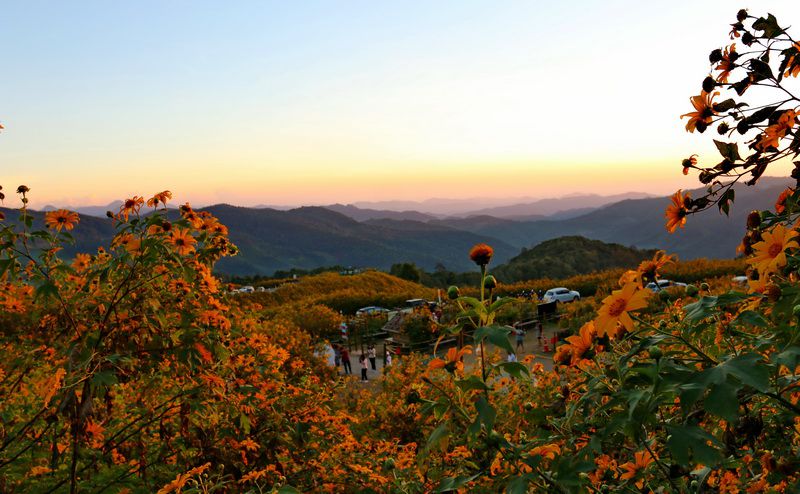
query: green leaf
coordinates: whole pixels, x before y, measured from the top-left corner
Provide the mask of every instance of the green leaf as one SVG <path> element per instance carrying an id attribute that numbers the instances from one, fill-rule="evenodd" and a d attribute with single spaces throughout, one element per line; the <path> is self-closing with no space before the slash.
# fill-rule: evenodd
<path id="1" fill-rule="evenodd" d="M 506 486 L 506 492 L 509 494 L 526 494 L 528 491 L 529 480 L 524 476 L 520 476 L 512 479 Z"/>
<path id="2" fill-rule="evenodd" d="M 490 389 L 479 377 L 475 376 L 470 376 L 469 378 L 461 380 L 456 381 L 455 383 L 458 387 L 464 391 L 473 390 L 478 390 L 482 391 Z"/>
<path id="3" fill-rule="evenodd" d="M 15 259 L 8 258 L 10 259 L 0 259 L 0 278 L 1 278 L 13 263 Z"/>
<path id="4" fill-rule="evenodd" d="M 757 76 L 756 79 L 758 81 L 766 79 L 770 79 L 774 78 L 770 65 L 758 59 L 750 59 L 750 70 Z"/>
<path id="5" fill-rule="evenodd" d="M 491 431 L 495 423 L 497 411 L 489 404 L 484 396 L 480 396 L 475 403 L 476 409 L 478 413 L 478 418 L 485 426 L 487 431 Z"/>
<path id="6" fill-rule="evenodd" d="M 468 477 L 463 475 L 455 477 L 443 478 L 440 483 L 435 492 L 439 493 L 453 491 L 458 489 L 462 487 L 479 476 L 481 473 Z"/>
<path id="7" fill-rule="evenodd" d="M 737 396 L 737 388 L 729 382 L 726 382 L 712 387 L 704 403 L 705 410 L 724 419 L 729 422 L 734 423 L 738 418 L 739 402 Z"/>
<path id="8" fill-rule="evenodd" d="M 50 282 L 46 282 L 36 288 L 35 293 L 36 298 L 42 297 L 46 299 L 49 298 L 58 296 L 58 289 L 54 284 Z"/>
<path id="9" fill-rule="evenodd" d="M 727 143 L 717 140 L 713 140 L 720 154 L 732 162 L 739 161 L 741 160 L 738 149 L 738 143 Z"/>
<path id="10" fill-rule="evenodd" d="M 710 316 L 717 312 L 711 309 L 715 308 L 717 304 L 718 298 L 713 296 L 704 296 L 699 300 L 691 304 L 685 305 L 686 315 L 686 320 L 692 322 L 700 320 Z"/>
<path id="11" fill-rule="evenodd" d="M 744 384 L 763 392 L 767 391 L 769 387 L 769 371 L 766 365 L 762 363 L 762 357 L 755 353 L 748 353 L 733 358 L 722 364 L 725 368 L 726 372 L 734 376 Z"/>
<path id="12" fill-rule="evenodd" d="M 517 378 L 521 378 L 529 376 L 530 372 L 528 368 L 524 365 L 518 362 L 505 362 L 496 365 L 496 367 L 504 371 L 510 375 Z"/>
<path id="13" fill-rule="evenodd" d="M 768 14 L 766 19 L 762 17 L 753 22 L 752 29 L 759 31 L 763 31 L 763 36 L 770 39 L 778 36 L 785 31 L 778 25 L 777 20 L 774 15 Z"/>
<path id="14" fill-rule="evenodd" d="M 763 328 L 769 325 L 768 321 L 759 313 L 752 310 L 746 310 L 739 314 L 734 321 L 735 322 L 741 324 L 752 326 L 761 327 Z"/>
<path id="15" fill-rule="evenodd" d="M 281 487 L 277 490 L 278 494 L 301 494 L 301 491 L 289 485 L 286 485 Z"/>
<path id="16" fill-rule="evenodd" d="M 441 445 L 442 449 L 446 448 L 447 440 L 450 434 L 449 428 L 447 422 L 443 422 L 433 431 L 428 439 L 426 446 L 426 451 L 431 451 L 432 449 L 437 448 Z"/>
<path id="17" fill-rule="evenodd" d="M 707 444 L 708 440 L 717 446 L 719 443 L 715 438 L 702 429 L 696 426 L 676 426 L 666 425 L 667 430 L 670 435 L 667 441 L 667 447 L 675 459 L 682 464 L 689 464 L 692 460 L 710 466 L 714 466 L 722 457 L 721 453 L 715 448 Z"/>
<path id="18" fill-rule="evenodd" d="M 494 325 L 495 326 L 485 326 L 477 329 L 474 334 L 474 338 L 476 345 L 485 339 L 486 339 L 494 345 L 503 349 L 510 353 L 514 353 L 513 347 L 508 339 L 508 335 L 511 330 L 506 327 Z"/>

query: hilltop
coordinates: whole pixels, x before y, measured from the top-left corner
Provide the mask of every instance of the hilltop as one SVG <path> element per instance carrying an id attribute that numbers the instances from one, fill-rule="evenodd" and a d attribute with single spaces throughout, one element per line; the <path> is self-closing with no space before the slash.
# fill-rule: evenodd
<path id="1" fill-rule="evenodd" d="M 513 258 L 506 263 L 495 268 L 493 273 L 504 282 L 512 282 L 546 278 L 562 278 L 614 268 L 633 267 L 643 260 L 653 256 L 655 250 L 642 250 L 613 243 L 608 243 L 579 236 L 566 236 L 543 242 Z"/>

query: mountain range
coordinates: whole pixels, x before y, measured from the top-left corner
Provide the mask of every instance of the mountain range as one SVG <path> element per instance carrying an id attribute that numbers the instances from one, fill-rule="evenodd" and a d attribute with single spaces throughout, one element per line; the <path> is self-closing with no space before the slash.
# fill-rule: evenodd
<path id="1" fill-rule="evenodd" d="M 520 252 L 550 239 L 567 236 L 579 236 L 640 249 L 664 249 L 684 259 L 703 258 L 732 258 L 745 230 L 745 219 L 750 210 L 771 208 L 778 194 L 794 181 L 787 178 L 764 177 L 756 187 L 736 186 L 736 200 L 729 217 L 719 214 L 715 208 L 689 218 L 686 227 L 671 235 L 665 231 L 663 214 L 669 199 L 665 197 L 630 197 L 599 207 L 588 206 L 572 197 L 538 204 L 540 213 L 531 206 L 535 201 L 487 211 L 475 209 L 477 215 L 465 217 L 440 217 L 420 211 L 364 208 L 353 205 L 334 205 L 327 207 L 303 207 L 285 210 L 216 205 L 203 208 L 217 217 L 229 228 L 231 240 L 239 246 L 241 252 L 237 257 L 224 259 L 216 267 L 222 272 L 235 275 L 271 275 L 274 271 L 294 268 L 311 269 L 322 266 L 337 265 L 387 269 L 394 263 L 413 262 L 427 271 L 443 266 L 452 271 L 467 271 L 475 268 L 466 256 L 471 246 L 480 242 L 490 243 L 495 249 L 494 266 L 504 263 Z M 110 220 L 93 216 L 77 208 L 84 215 L 75 230 L 76 246 L 66 248 L 64 254 L 70 256 L 79 251 L 91 251 L 108 242 L 113 230 Z M 43 213 L 32 212 L 39 225 Z M 5 210 L 7 218 L 14 219 L 15 211 Z M 572 203 L 575 216 L 565 214 Z M 694 190 L 692 197 L 702 195 L 703 190 Z M 114 204 L 93 211 L 113 209 Z M 498 217 L 485 212 L 513 217 Z"/>

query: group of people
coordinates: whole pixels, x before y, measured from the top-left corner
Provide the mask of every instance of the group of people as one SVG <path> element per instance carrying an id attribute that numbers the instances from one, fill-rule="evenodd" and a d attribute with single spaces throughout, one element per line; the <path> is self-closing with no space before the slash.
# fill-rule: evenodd
<path id="1" fill-rule="evenodd" d="M 361 381 L 364 382 L 368 381 L 368 377 L 367 373 L 370 368 L 374 371 L 377 370 L 376 355 L 375 345 L 371 344 L 367 348 L 366 354 L 363 352 L 359 355 L 358 360 L 361 370 Z M 337 368 L 342 365 L 346 375 L 352 374 L 352 367 L 350 359 L 350 352 L 346 346 L 342 345 L 333 345 L 335 364 Z M 387 352 L 384 362 L 384 367 L 391 365 L 391 353 Z"/>

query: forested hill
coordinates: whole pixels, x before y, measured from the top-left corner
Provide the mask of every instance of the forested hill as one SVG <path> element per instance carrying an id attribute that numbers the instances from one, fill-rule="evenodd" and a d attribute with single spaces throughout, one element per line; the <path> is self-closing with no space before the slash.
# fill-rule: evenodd
<path id="1" fill-rule="evenodd" d="M 543 242 L 513 258 L 507 263 L 494 268 L 493 272 L 502 282 L 512 282 L 543 278 L 553 278 L 557 279 L 612 268 L 632 268 L 645 259 L 653 256 L 655 250 L 642 250 L 613 243 L 608 243 L 579 236 L 566 236 Z"/>

